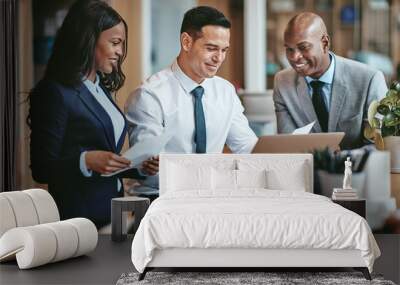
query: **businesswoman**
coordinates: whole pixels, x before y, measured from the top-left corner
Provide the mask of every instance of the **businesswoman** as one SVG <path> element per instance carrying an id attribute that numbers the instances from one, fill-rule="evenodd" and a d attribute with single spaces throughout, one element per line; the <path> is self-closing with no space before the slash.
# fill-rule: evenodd
<path id="1" fill-rule="evenodd" d="M 130 162 L 118 154 L 121 150 L 126 133 L 126 123 L 124 115 L 113 101 L 111 93 L 120 89 L 124 82 L 125 77 L 121 69 L 121 65 L 126 56 L 127 48 L 126 42 L 127 25 L 120 15 L 104 2 L 96 0 L 79 0 L 73 4 L 57 34 L 53 50 L 43 79 L 34 87 L 29 96 L 30 111 L 28 119 L 31 129 L 31 166 L 33 179 L 40 183 L 47 183 L 50 191 L 56 202 L 62 219 L 74 217 L 86 217 L 93 221 L 98 228 L 110 223 L 110 199 L 123 195 L 122 181 L 115 176 L 107 177 L 101 176 L 128 167 Z M 137 179 L 137 169 L 124 174 Z"/>

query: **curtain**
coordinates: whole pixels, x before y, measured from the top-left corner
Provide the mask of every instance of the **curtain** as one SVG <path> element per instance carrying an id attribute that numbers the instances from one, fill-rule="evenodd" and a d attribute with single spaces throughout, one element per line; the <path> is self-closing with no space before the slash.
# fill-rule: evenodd
<path id="1" fill-rule="evenodd" d="M 17 71 L 18 65 L 17 59 L 18 49 L 18 37 L 17 33 L 18 29 L 18 13 L 17 0 L 0 0 L 0 191 L 16 191 L 16 152 L 17 130 L 17 105 L 18 95 L 17 91 L 18 75 Z"/>

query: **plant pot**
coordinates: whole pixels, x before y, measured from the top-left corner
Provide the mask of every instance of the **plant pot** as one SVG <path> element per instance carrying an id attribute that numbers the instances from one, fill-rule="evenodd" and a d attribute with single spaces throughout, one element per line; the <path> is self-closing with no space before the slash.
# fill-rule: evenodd
<path id="1" fill-rule="evenodd" d="M 392 173 L 400 173 L 400 136 L 389 136 L 383 138 L 385 151 L 386 150 L 390 152 L 391 170 Z"/>
<path id="2" fill-rule="evenodd" d="M 343 182 L 344 174 L 329 173 L 329 172 L 322 170 L 317 170 L 317 179 L 319 180 L 319 184 L 321 193 L 320 194 L 327 197 L 331 197 L 334 188 L 342 188 Z M 365 172 L 360 172 L 356 173 L 352 173 L 352 188 L 356 191 L 358 196 L 361 197 L 360 195 L 363 191 L 365 184 Z"/>

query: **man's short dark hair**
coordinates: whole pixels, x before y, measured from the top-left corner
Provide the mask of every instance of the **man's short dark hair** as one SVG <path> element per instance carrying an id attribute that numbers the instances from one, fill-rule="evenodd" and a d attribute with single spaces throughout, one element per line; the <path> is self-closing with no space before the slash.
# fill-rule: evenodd
<path id="1" fill-rule="evenodd" d="M 206 6 L 198 6 L 187 11 L 184 16 L 181 28 L 181 34 L 185 32 L 195 39 L 201 37 L 201 31 L 203 27 L 209 25 L 220 26 L 226 28 L 230 28 L 231 24 L 227 18 L 225 17 L 223 13 L 212 7 Z"/>

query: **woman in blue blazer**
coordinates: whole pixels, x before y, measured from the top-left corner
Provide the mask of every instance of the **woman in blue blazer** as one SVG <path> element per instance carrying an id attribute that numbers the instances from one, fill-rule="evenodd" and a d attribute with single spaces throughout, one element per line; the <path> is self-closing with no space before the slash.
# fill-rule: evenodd
<path id="1" fill-rule="evenodd" d="M 129 166 L 130 161 L 119 155 L 126 135 L 126 124 L 124 115 L 119 109 L 110 95 L 122 87 L 125 77 L 121 69 L 121 65 L 126 56 L 127 48 L 126 41 L 127 25 L 120 15 L 104 2 L 96 0 L 78 0 L 70 9 L 56 37 L 52 53 L 43 79 L 34 87 L 29 96 L 30 110 L 28 120 L 31 127 L 31 166 L 33 178 L 38 182 L 48 184 L 49 190 L 56 202 L 62 219 L 77 217 L 85 217 L 91 219 L 98 228 L 110 223 L 110 199 L 123 195 L 122 181 L 117 176 L 107 177 L 100 175 L 113 172 Z M 124 177 L 140 178 L 137 169 L 124 173 Z M 146 169 L 151 175 L 152 169 Z"/>

